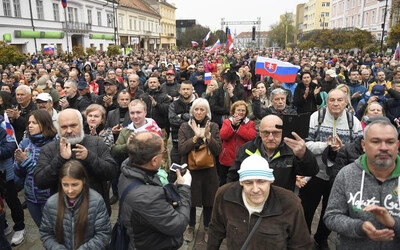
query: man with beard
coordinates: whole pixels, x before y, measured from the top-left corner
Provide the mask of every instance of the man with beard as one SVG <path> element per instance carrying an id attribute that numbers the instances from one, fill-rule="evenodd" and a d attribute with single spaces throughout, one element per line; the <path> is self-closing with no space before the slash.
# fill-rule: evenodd
<path id="1" fill-rule="evenodd" d="M 364 130 L 364 136 L 361 144 L 365 153 L 354 162 L 348 165 L 340 171 L 335 180 L 324 218 L 324 222 L 329 229 L 338 233 L 337 249 L 400 249 L 400 233 L 399 196 L 400 159 L 397 154 L 398 142 L 398 132 L 388 119 L 372 121 Z"/>
<path id="2" fill-rule="evenodd" d="M 193 93 L 194 89 L 191 81 L 182 81 L 182 83 L 180 86 L 180 92 L 179 90 L 180 95 L 178 99 L 174 101 L 170 104 L 169 109 L 168 116 L 171 127 L 171 134 L 173 146 L 170 153 L 171 155 L 171 163 L 176 163 L 180 165 L 181 157 L 178 151 L 178 135 L 179 129 L 182 123 L 188 122 L 190 118 L 190 114 L 189 112 L 192 104 L 196 97 Z"/>
<path id="3" fill-rule="evenodd" d="M 109 201 L 109 191 L 107 181 L 111 181 L 117 175 L 118 167 L 111 156 L 108 148 L 100 137 L 85 135 L 83 129 L 82 115 L 78 110 L 72 109 L 66 109 L 59 113 L 58 119 L 59 125 L 57 128 L 60 139 L 47 144 L 41 148 L 40 155 L 38 159 L 34 175 L 34 181 L 40 189 L 46 189 L 50 188 L 51 194 L 57 193 L 59 170 L 67 161 L 74 159 L 80 161 L 85 168 L 88 174 L 90 187 L 99 193 L 103 198 L 106 204 L 109 214 L 111 214 L 111 209 Z"/>

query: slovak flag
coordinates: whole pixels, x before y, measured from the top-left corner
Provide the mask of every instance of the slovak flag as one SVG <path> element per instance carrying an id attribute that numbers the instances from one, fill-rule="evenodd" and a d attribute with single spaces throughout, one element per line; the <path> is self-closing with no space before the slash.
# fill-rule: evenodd
<path id="1" fill-rule="evenodd" d="M 214 51 L 219 49 L 221 46 L 220 40 L 218 39 L 217 41 L 210 50 L 210 51 Z"/>
<path id="2" fill-rule="evenodd" d="M 192 47 L 196 47 L 200 44 L 195 41 L 191 41 Z"/>
<path id="3" fill-rule="evenodd" d="M 65 8 L 67 7 L 67 0 L 61 0 L 62 7 Z"/>
<path id="4" fill-rule="evenodd" d="M 206 42 L 209 38 L 211 34 L 211 32 L 210 30 L 204 38 L 203 41 Z"/>
<path id="5" fill-rule="evenodd" d="M 226 52 L 228 52 L 234 48 L 233 44 L 233 40 L 229 27 L 227 30 L 227 39 L 225 49 Z"/>
<path id="6" fill-rule="evenodd" d="M 4 112 L 4 120 L 6 127 L 6 132 L 9 136 L 13 136 L 14 135 L 14 131 L 9 120 L 8 116 L 6 112 Z"/>
<path id="7" fill-rule="evenodd" d="M 257 57 L 256 66 L 256 74 L 265 75 L 272 77 L 272 78 L 282 82 L 289 83 L 295 82 L 297 74 L 297 73 L 300 69 L 300 67 L 287 62 L 284 62 L 276 59 L 264 57 Z"/>
<path id="8" fill-rule="evenodd" d="M 206 73 L 205 72 L 204 78 L 204 82 L 207 86 L 211 81 L 212 77 L 212 73 L 210 72 Z"/>

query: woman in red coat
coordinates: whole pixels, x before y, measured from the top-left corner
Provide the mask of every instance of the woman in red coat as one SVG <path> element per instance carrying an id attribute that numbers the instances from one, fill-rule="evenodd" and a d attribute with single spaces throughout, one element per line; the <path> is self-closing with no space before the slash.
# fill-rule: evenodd
<path id="1" fill-rule="evenodd" d="M 243 101 L 238 101 L 233 103 L 230 110 L 230 117 L 224 120 L 222 127 L 220 131 L 220 137 L 222 141 L 222 150 L 219 156 L 220 168 L 219 166 L 220 187 L 226 183 L 226 177 L 229 169 L 232 165 L 236 157 L 236 153 L 237 153 L 241 145 L 249 141 L 253 140 L 256 136 L 256 130 L 254 121 L 247 118 L 249 111 L 247 104 Z"/>

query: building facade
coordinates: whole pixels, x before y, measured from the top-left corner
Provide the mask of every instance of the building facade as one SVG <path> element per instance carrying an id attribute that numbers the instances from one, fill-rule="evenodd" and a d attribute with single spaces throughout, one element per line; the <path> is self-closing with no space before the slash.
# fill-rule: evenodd
<path id="1" fill-rule="evenodd" d="M 305 33 L 309 32 L 313 30 L 322 29 L 328 29 L 329 27 L 330 11 L 331 0 L 311 0 L 304 4 L 304 12 L 302 28 L 302 32 Z"/>
<path id="2" fill-rule="evenodd" d="M 296 11 L 295 28 L 295 33 L 294 42 L 297 43 L 298 43 L 298 41 L 301 37 L 302 31 L 303 33 L 304 8 L 305 4 L 303 2 L 302 4 L 298 4 L 296 7 Z"/>
<path id="3" fill-rule="evenodd" d="M 0 8 L 0 36 L 9 44 L 15 45 L 22 53 L 41 53 L 45 45 L 53 45 L 58 52 L 72 51 L 73 46 L 95 47 L 99 50 L 106 50 L 109 45 L 114 43 L 113 13 L 115 13 L 112 4 L 105 0 L 88 0 L 84 1 L 72 0 L 67 0 L 68 6 L 64 9 L 61 4 L 60 0 L 2 0 L 3 4 Z"/>
<path id="4" fill-rule="evenodd" d="M 168 49 L 173 49 L 176 45 L 176 17 L 175 13 L 176 11 L 176 7 L 165 0 L 145 0 L 152 8 L 156 10 L 161 17 L 160 23 L 161 29 L 160 38 L 161 36 L 161 48 Z"/>
<path id="5" fill-rule="evenodd" d="M 176 32 L 177 42 L 177 46 L 181 46 L 182 45 L 181 38 L 181 34 L 185 32 L 186 32 L 186 30 L 196 25 L 196 20 L 194 19 L 178 19 L 180 20 L 176 20 Z"/>
<path id="6" fill-rule="evenodd" d="M 240 33 L 236 36 L 234 36 L 234 47 L 237 48 L 259 48 L 267 47 L 268 37 L 268 32 L 264 31 L 265 32 L 255 32 L 255 40 L 252 39 L 252 32 L 242 32 Z"/>
<path id="7" fill-rule="evenodd" d="M 386 37 L 391 26 L 391 12 L 392 0 L 387 0 L 387 10 L 386 21 L 384 18 L 386 8 L 386 1 L 370 0 L 332 0 L 330 26 L 333 28 L 357 28 L 370 31 L 376 40 L 380 40 L 382 35 L 382 26 L 385 20 L 385 32 L 384 36 Z"/>
<path id="8" fill-rule="evenodd" d="M 120 0 L 117 12 L 117 23 L 119 39 L 119 44 L 124 48 L 140 49 L 141 48 L 151 50 L 157 49 L 161 46 L 160 33 L 161 32 L 160 25 L 160 15 L 150 6 L 145 2 L 141 0 Z"/>

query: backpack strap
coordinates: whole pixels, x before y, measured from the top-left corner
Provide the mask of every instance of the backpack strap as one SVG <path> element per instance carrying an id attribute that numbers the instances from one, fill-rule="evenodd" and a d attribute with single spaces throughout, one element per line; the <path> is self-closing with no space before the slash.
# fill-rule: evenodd
<path id="1" fill-rule="evenodd" d="M 354 118 L 352 113 L 347 111 L 346 110 L 346 114 L 348 123 L 350 139 L 351 143 L 353 140 L 353 131 L 352 131 L 354 123 Z"/>
<path id="2" fill-rule="evenodd" d="M 320 128 L 322 123 L 323 123 L 325 116 L 326 112 L 326 108 L 320 108 L 318 111 L 318 126 L 316 131 L 314 135 L 314 142 L 319 140 L 316 139 L 319 137 Z"/>
<path id="3" fill-rule="evenodd" d="M 141 184 L 143 183 L 138 179 L 137 179 L 134 181 L 125 188 L 123 192 L 119 201 L 119 206 L 118 219 L 120 219 L 121 211 L 122 206 L 125 199 L 128 193 L 135 188 Z"/>

